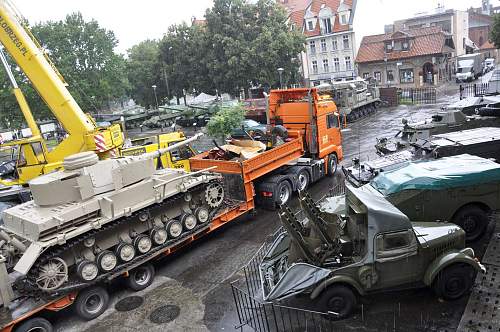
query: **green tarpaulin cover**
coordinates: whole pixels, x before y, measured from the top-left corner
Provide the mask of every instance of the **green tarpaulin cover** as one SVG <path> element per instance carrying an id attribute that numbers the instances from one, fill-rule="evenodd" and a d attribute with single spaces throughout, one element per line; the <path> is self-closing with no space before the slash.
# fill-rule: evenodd
<path id="1" fill-rule="evenodd" d="M 405 190 L 414 189 L 420 189 L 437 190 L 445 188 L 453 188 L 496 181 L 500 181 L 500 164 L 485 158 L 464 154 L 456 156 L 448 157 L 435 160 L 413 162 L 401 168 L 381 173 L 371 181 L 371 185 L 385 196 Z"/>

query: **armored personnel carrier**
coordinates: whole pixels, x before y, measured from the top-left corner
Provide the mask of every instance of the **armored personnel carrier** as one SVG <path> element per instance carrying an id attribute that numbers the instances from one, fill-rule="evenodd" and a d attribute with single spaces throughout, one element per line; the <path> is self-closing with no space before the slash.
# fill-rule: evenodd
<path id="1" fill-rule="evenodd" d="M 155 169 L 153 160 L 168 152 L 194 140 L 197 136 L 166 148 L 139 156 L 118 158 L 99 161 L 95 152 L 83 152 L 64 159 L 64 170 L 44 175 L 34 179 L 29 183 L 34 200 L 3 211 L 4 224 L 0 231 L 1 244 L 0 251 L 6 262 L 7 272 L 17 276 L 16 288 L 35 289 L 50 293 L 83 287 L 114 274 L 119 274 L 121 269 L 162 249 L 173 241 L 210 225 L 211 219 L 224 202 L 224 190 L 220 176 L 205 170 L 189 173 L 181 169 Z"/>
<path id="2" fill-rule="evenodd" d="M 459 226 L 447 223 L 427 223 L 411 222 L 409 218 L 383 197 L 348 185 L 344 199 L 342 213 L 337 210 L 337 200 L 326 200 L 316 205 L 307 193 L 299 192 L 301 209 L 306 215 L 301 220 L 288 206 L 282 205 L 279 216 L 284 228 L 277 233 L 273 242 L 265 253 L 259 267 L 264 298 L 267 302 L 281 300 L 298 293 L 307 294 L 316 311 L 331 312 L 339 318 L 344 318 L 353 312 L 360 296 L 397 289 L 424 287 L 432 287 L 438 296 L 446 300 L 455 300 L 467 294 L 472 286 L 476 271 L 485 270 L 475 258 L 473 250 L 465 247 L 465 233 Z"/>

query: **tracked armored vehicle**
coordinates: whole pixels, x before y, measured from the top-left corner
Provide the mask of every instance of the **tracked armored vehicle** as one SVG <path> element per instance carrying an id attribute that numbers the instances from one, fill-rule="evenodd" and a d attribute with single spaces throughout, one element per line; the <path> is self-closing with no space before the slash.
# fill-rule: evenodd
<path id="1" fill-rule="evenodd" d="M 224 203 L 224 190 L 220 176 L 206 170 L 190 173 L 180 169 L 155 169 L 153 160 L 165 153 L 193 141 L 197 136 L 163 149 L 139 156 L 104 160 L 99 161 L 94 152 L 86 152 L 67 157 L 64 161 L 64 170 L 40 176 L 29 183 L 34 200 L 5 210 L 3 214 L 4 225 L 0 229 L 1 253 L 6 259 L 7 272 L 19 277 L 15 286 L 27 289 L 36 289 L 50 293 L 85 287 L 111 275 L 161 249 L 176 240 L 209 225 L 213 216 Z"/>

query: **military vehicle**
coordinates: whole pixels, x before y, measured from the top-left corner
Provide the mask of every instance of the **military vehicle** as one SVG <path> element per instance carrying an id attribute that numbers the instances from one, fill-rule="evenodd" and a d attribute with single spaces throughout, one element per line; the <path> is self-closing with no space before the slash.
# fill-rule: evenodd
<path id="1" fill-rule="evenodd" d="M 317 87 L 320 94 L 328 94 L 332 96 L 340 112 L 340 114 L 346 116 L 347 121 L 353 122 L 372 113 L 374 113 L 381 103 L 379 90 L 374 80 L 364 80 L 360 78 L 352 80 L 338 81 L 322 84 Z"/>
<path id="2" fill-rule="evenodd" d="M 465 233 L 459 226 L 442 222 L 427 223 L 411 222 L 409 218 L 383 197 L 365 190 L 347 185 L 343 211 L 340 215 L 337 210 L 337 200 L 328 198 L 317 206 L 306 192 L 299 193 L 301 210 L 306 214 L 304 220 L 300 220 L 288 206 L 282 205 L 279 214 L 284 230 L 279 232 L 259 266 L 264 297 L 267 301 L 281 300 L 298 293 L 308 294 L 318 311 L 336 314 L 338 318 L 348 317 L 355 309 L 358 297 L 373 293 L 397 289 L 421 287 L 432 287 L 438 296 L 446 300 L 455 300 L 468 293 L 473 283 L 475 273 L 484 269 L 474 256 L 474 250 L 465 247 Z"/>
<path id="3" fill-rule="evenodd" d="M 169 127 L 175 123 L 177 118 L 179 117 L 179 113 L 173 112 L 169 113 L 171 114 L 161 114 L 153 116 L 142 123 L 142 126 L 144 126 L 152 129 L 163 128 Z"/>
<path id="4" fill-rule="evenodd" d="M 470 154 L 486 158 L 491 158 L 500 161 L 500 128 L 490 127 L 484 127 L 431 136 L 429 139 L 419 139 L 415 142 L 410 144 L 409 148 L 375 159 L 361 162 L 358 158 L 353 159 L 353 164 L 349 167 L 342 169 L 348 181 L 355 185 L 359 186 L 369 182 L 380 173 L 401 167 L 413 160 L 434 159 L 462 154 Z"/>
<path id="5" fill-rule="evenodd" d="M 221 182 L 221 176 L 206 170 L 188 173 L 181 169 L 155 169 L 153 160 L 172 149 L 176 149 L 197 139 L 199 135 L 179 143 L 139 156 L 124 157 L 99 161 L 95 153 L 85 152 L 67 157 L 64 161 L 64 170 L 46 174 L 34 179 L 29 184 L 34 200 L 8 209 L 3 212 L 3 224 L 0 228 L 1 247 L 0 252 L 6 259 L 6 270 L 18 276 L 15 288 L 39 290 L 48 293 L 60 292 L 82 288 L 114 274 L 120 274 L 120 270 L 160 250 L 173 241 L 210 225 L 211 219 L 224 202 L 224 188 Z"/>
<path id="6" fill-rule="evenodd" d="M 378 154 L 383 155 L 396 152 L 406 148 L 411 144 L 420 139 L 427 139 L 433 135 L 488 126 L 493 126 L 495 127 L 500 125 L 500 119 L 495 117 L 477 116 L 479 115 L 467 116 L 459 110 L 450 109 L 452 110 L 443 110 L 439 111 L 430 118 L 422 121 L 411 123 L 406 119 L 402 119 L 403 128 L 397 132 L 395 136 L 391 138 L 377 138 L 377 142 L 375 146 Z"/>

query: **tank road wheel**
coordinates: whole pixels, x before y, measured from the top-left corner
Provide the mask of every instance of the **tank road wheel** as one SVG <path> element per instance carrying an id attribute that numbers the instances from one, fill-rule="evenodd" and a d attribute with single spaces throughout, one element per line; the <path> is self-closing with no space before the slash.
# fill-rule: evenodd
<path id="1" fill-rule="evenodd" d="M 117 266 L 118 260 L 115 254 L 112 252 L 108 250 L 104 250 L 97 255 L 97 264 L 101 271 L 105 273 L 111 271 Z"/>
<path id="2" fill-rule="evenodd" d="M 64 260 L 58 257 L 53 257 L 44 264 L 40 266 L 38 271 L 38 275 L 36 279 L 36 283 L 40 289 L 47 291 L 54 290 L 58 288 L 66 282 L 68 278 L 68 267 Z"/>
<path id="3" fill-rule="evenodd" d="M 91 320 L 96 318 L 100 316 L 107 308 L 109 304 L 109 295 L 105 288 L 98 286 L 85 289 L 79 293 L 75 301 L 74 306 L 77 315 L 81 318 L 85 320 Z"/>
<path id="4" fill-rule="evenodd" d="M 205 199 L 207 203 L 211 208 L 215 208 L 219 207 L 222 203 L 224 199 L 224 187 L 219 183 L 212 183 L 207 186 L 207 187 L 205 191 Z"/>
<path id="5" fill-rule="evenodd" d="M 437 275 L 433 283 L 433 289 L 438 296 L 446 300 L 455 300 L 460 298 L 468 293 L 473 285 L 474 274 L 474 270 L 469 264 L 454 264 L 447 267 Z"/>
<path id="6" fill-rule="evenodd" d="M 148 220 L 149 218 L 149 216 L 147 212 L 142 212 L 140 213 L 139 213 L 138 217 L 139 221 L 144 222 Z"/>
<path id="7" fill-rule="evenodd" d="M 131 290 L 138 291 L 142 290 L 146 288 L 151 285 L 154 280 L 155 274 L 155 270 L 153 264 L 146 264 L 138 267 L 134 269 L 129 272 L 129 276 L 126 280 L 126 284 Z"/>
<path id="8" fill-rule="evenodd" d="M 453 218 L 452 222 L 458 225 L 463 228 L 466 234 L 466 241 L 472 241 L 476 240 L 482 236 L 488 224 L 488 216 L 486 211 L 477 206 L 468 206 L 459 210 Z"/>
<path id="9" fill-rule="evenodd" d="M 16 332 L 51 332 L 54 330 L 52 324 L 46 319 L 41 317 L 37 317 L 35 318 L 29 319 L 18 326 L 13 330 Z"/>
<path id="10" fill-rule="evenodd" d="M 318 301 L 318 310 L 325 312 L 332 312 L 336 314 L 335 317 L 340 319 L 348 317 L 352 313 L 356 306 L 357 300 L 356 294 L 349 288 L 345 286 L 341 285 L 334 285 L 324 290 L 320 297 Z"/>
<path id="11" fill-rule="evenodd" d="M 77 264 L 77 274 L 83 282 L 90 282 L 96 279 L 98 275 L 99 271 L 99 267 L 93 262 L 88 260 L 84 260 Z"/>
<path id="12" fill-rule="evenodd" d="M 185 213 L 180 218 L 184 230 L 189 231 L 193 230 L 196 227 L 197 221 L 196 217 L 193 214 Z"/>
<path id="13" fill-rule="evenodd" d="M 338 159 L 336 155 L 332 153 L 328 157 L 328 168 L 327 175 L 330 176 L 334 176 L 336 172 L 338 164 Z"/>
<path id="14" fill-rule="evenodd" d="M 134 246 L 136 249 L 140 254 L 144 254 L 148 252 L 152 247 L 152 242 L 150 238 L 146 235 L 142 234 L 134 238 L 133 242 Z"/>
<path id="15" fill-rule="evenodd" d="M 178 238 L 182 233 L 182 225 L 179 221 L 175 220 L 171 220 L 167 222 L 166 230 L 167 230 L 169 238 Z"/>
<path id="16" fill-rule="evenodd" d="M 206 223 L 209 219 L 210 217 L 209 210 L 205 207 L 199 207 L 195 209 L 194 214 L 196 217 L 199 223 L 202 224 Z"/>
<path id="17" fill-rule="evenodd" d="M 134 246 L 128 243 L 122 242 L 116 248 L 115 252 L 119 259 L 123 262 L 128 262 L 132 260 L 135 256 L 135 250 Z"/>
<path id="18" fill-rule="evenodd" d="M 168 234 L 166 230 L 167 229 L 160 228 L 156 228 L 151 231 L 151 238 L 154 244 L 158 246 L 162 245 L 166 242 L 168 238 Z"/>

